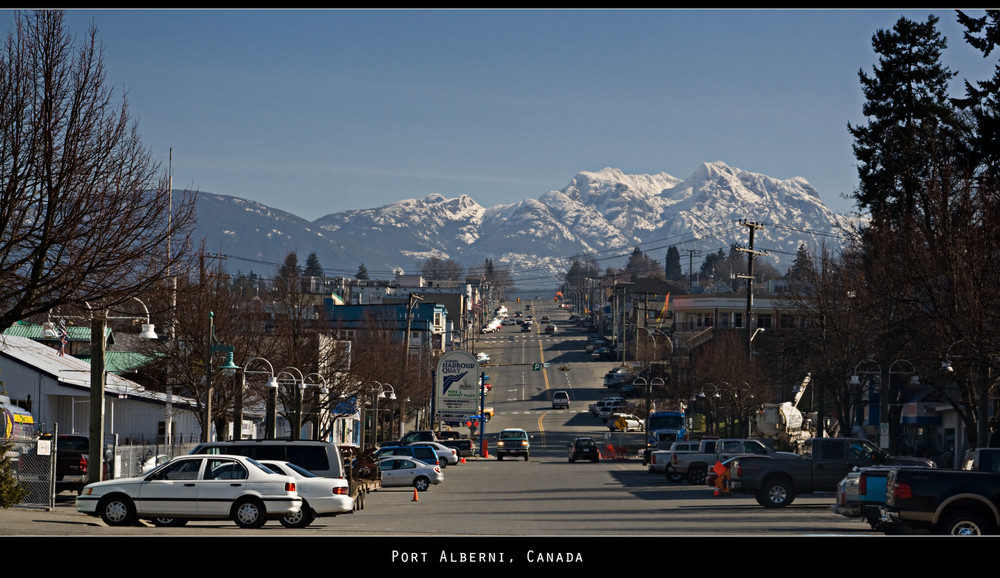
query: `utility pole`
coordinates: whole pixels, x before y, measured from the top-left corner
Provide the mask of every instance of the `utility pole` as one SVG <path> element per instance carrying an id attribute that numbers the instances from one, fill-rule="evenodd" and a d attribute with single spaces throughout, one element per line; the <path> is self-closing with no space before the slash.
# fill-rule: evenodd
<path id="1" fill-rule="evenodd" d="M 754 279 L 753 268 L 753 264 L 755 256 L 768 254 L 766 252 L 754 250 L 755 230 L 764 228 L 761 224 L 754 222 L 749 222 L 744 219 L 740 221 L 741 225 L 748 227 L 749 231 L 749 246 L 746 248 L 738 246 L 734 247 L 734 250 L 747 253 L 748 261 L 748 271 L 746 275 L 736 275 L 737 278 L 745 278 L 747 282 L 746 327 L 747 337 L 746 341 L 747 355 L 749 360 L 751 355 L 751 343 L 753 336 L 752 318 L 753 310 L 753 283 Z"/>

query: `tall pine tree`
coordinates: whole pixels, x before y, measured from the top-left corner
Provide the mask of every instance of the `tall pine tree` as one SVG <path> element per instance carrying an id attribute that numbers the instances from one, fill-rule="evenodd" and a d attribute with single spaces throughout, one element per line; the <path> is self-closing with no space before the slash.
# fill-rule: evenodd
<path id="1" fill-rule="evenodd" d="M 847 127 L 855 140 L 854 152 L 858 161 L 859 187 L 854 195 L 860 209 L 870 210 L 874 224 L 897 227 L 913 218 L 922 208 L 927 183 L 934 164 L 929 161 L 944 137 L 953 131 L 956 115 L 947 94 L 949 80 L 956 75 L 939 61 L 947 43 L 936 28 L 938 18 L 931 14 L 923 24 L 901 17 L 891 30 L 878 30 L 871 41 L 880 60 L 872 76 L 859 72 L 863 92 L 866 99 L 861 112 L 869 119 L 867 124 Z"/>

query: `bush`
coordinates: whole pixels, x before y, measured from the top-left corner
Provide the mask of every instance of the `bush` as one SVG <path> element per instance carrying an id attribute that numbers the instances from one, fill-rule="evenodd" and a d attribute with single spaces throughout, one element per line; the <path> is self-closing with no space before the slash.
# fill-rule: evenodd
<path id="1" fill-rule="evenodd" d="M 6 456 L 13 450 L 13 444 L 8 440 L 0 441 L 0 508 L 9 508 L 18 504 L 27 496 L 28 490 L 18 483 L 13 467 L 15 462 Z"/>

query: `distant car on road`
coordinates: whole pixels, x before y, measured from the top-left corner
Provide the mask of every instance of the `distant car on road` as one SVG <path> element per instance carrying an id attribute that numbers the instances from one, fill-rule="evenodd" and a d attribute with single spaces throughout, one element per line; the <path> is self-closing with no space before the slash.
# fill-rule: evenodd
<path id="1" fill-rule="evenodd" d="M 644 427 L 643 421 L 633 414 L 615 413 L 608 418 L 607 424 L 610 431 L 622 431 L 626 432 L 633 431 L 643 431 Z"/>
<path id="2" fill-rule="evenodd" d="M 569 455 L 568 459 L 570 463 L 580 460 L 585 460 L 595 462 L 600 462 L 600 452 L 596 440 L 590 437 L 581 437 L 573 440 L 569 447 Z"/>
<path id="3" fill-rule="evenodd" d="M 567 391 L 561 390 L 554 392 L 552 396 L 551 403 L 553 409 L 557 409 L 564 408 L 568 409 L 570 406 L 570 398 Z"/>

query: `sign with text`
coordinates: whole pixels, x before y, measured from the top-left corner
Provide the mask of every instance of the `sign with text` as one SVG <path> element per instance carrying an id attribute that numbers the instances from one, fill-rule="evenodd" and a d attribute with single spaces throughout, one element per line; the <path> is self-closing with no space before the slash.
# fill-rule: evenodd
<path id="1" fill-rule="evenodd" d="M 469 415 L 478 413 L 480 400 L 480 369 L 476 358 L 468 352 L 458 350 L 444 353 L 437 366 L 435 387 L 436 407 L 439 415 Z"/>

